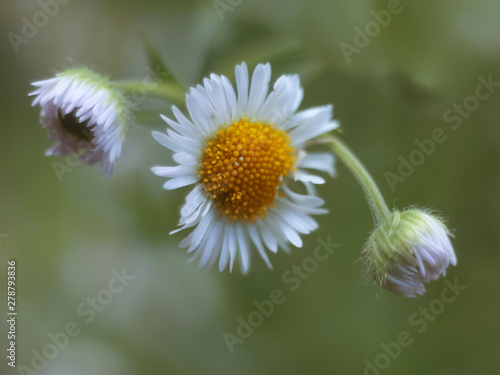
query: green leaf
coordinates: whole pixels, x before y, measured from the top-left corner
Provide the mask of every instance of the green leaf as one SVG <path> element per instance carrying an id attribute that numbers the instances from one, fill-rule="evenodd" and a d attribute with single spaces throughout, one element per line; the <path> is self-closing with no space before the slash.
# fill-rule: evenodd
<path id="1" fill-rule="evenodd" d="M 175 78 L 164 62 L 158 49 L 154 41 L 150 38 L 144 35 L 143 38 L 144 46 L 148 63 L 156 79 L 157 79 L 161 82 L 178 82 Z"/>

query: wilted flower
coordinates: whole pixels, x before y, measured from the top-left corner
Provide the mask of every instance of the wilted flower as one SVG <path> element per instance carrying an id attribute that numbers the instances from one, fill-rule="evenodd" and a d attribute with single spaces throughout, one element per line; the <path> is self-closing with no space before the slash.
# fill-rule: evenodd
<path id="1" fill-rule="evenodd" d="M 408 297 L 414 297 L 418 294 L 425 294 L 424 284 L 445 275 L 448 266 L 457 264 L 456 256 L 449 238 L 450 233 L 443 221 L 431 214 L 417 209 L 410 209 L 402 212 L 395 211 L 388 220 L 380 224 L 374 231 L 369 238 L 364 251 L 369 271 L 379 285 L 395 293 Z"/>
<path id="2" fill-rule="evenodd" d="M 153 167 L 154 174 L 169 178 L 163 188 L 170 190 L 194 184 L 181 211 L 180 230 L 196 227 L 181 243 L 181 247 L 188 247 L 194 258 L 200 258 L 199 267 L 211 267 L 218 259 L 221 272 L 229 263 L 231 271 L 238 253 L 243 273 L 250 269 L 251 248 L 255 247 L 267 265 L 271 267 L 266 251 L 276 252 L 279 246 L 288 252 L 290 243 L 297 247 L 303 246 L 300 234 L 307 234 L 319 227 L 311 215 L 326 213 L 323 200 L 316 196 L 312 184 L 325 183 L 322 177 L 308 173 L 306 169 L 334 173 L 334 159 L 331 153 L 308 153 L 304 150 L 309 141 L 338 127 L 338 123 L 332 120 L 332 106 L 325 106 L 313 108 L 296 113 L 304 95 L 297 75 L 283 76 L 275 82 L 273 91 L 268 93 L 272 67 L 268 64 L 257 66 L 250 82 L 246 64 L 242 63 L 235 70 L 237 93 L 226 77 L 213 75 L 195 88 L 186 97 L 186 104 L 191 119 L 186 118 L 177 108 L 172 108 L 177 121 L 163 117 L 170 127 L 166 134 L 153 132 L 155 139 L 173 152 L 177 167 Z M 289 185 L 293 180 L 302 182 L 307 187 L 308 194 L 295 193 Z"/>
<path id="3" fill-rule="evenodd" d="M 86 68 L 77 68 L 64 71 L 58 74 L 53 78 L 42 81 L 31 83 L 38 88 L 29 95 L 36 95 L 33 106 L 39 104 L 41 108 L 40 120 L 43 126 L 47 128 L 48 136 L 53 143 L 52 147 L 46 151 L 46 155 L 52 155 L 67 156 L 77 154 L 84 163 L 91 165 L 97 163 L 101 163 L 101 171 L 108 176 L 112 174 L 115 161 L 120 155 L 125 133 L 128 116 L 127 104 L 123 95 L 108 78 L 98 74 Z"/>

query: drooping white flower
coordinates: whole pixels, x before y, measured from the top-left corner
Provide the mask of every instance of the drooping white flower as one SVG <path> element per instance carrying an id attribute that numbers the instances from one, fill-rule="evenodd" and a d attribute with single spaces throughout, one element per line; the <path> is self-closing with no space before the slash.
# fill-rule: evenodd
<path id="1" fill-rule="evenodd" d="M 236 92 L 227 77 L 212 75 L 185 96 L 190 119 L 174 106 L 173 110 L 176 120 L 163 117 L 170 127 L 165 134 L 154 131 L 153 136 L 161 144 L 174 152 L 175 167 L 152 167 L 153 173 L 170 179 L 163 186 L 167 190 L 194 185 L 181 210 L 180 229 L 195 228 L 179 245 L 194 253 L 192 259 L 199 258 L 200 267 L 211 267 L 218 261 L 219 270 L 224 270 L 228 264 L 232 271 L 235 259 L 239 258 L 242 271 L 246 273 L 250 269 L 251 249 L 255 248 L 267 265 L 272 268 L 266 251 L 276 253 L 279 247 L 289 252 L 289 244 L 302 247 L 301 234 L 307 234 L 317 229 L 319 224 L 310 216 L 326 213 L 323 200 L 315 195 L 313 184 L 325 183 L 323 178 L 314 174 L 310 170 L 334 174 L 334 156 L 329 153 L 308 153 L 304 150 L 309 141 L 338 127 L 338 123 L 332 120 L 332 106 L 324 106 L 296 112 L 303 98 L 303 92 L 298 75 L 281 76 L 275 83 L 270 93 L 271 68 L 269 64 L 257 66 L 250 81 L 246 64 L 244 63 L 235 68 Z M 290 182 L 300 180 L 306 187 L 308 194 L 300 194 L 292 190 Z"/>
<path id="2" fill-rule="evenodd" d="M 36 97 L 32 105 L 41 105 L 40 122 L 47 130 L 49 139 L 53 142 L 53 146 L 46 151 L 46 156 L 52 155 L 67 156 L 77 154 L 84 163 L 91 165 L 101 163 L 101 171 L 108 176 L 112 174 L 115 161 L 119 157 L 124 139 L 128 115 L 127 103 L 123 95 L 108 78 L 98 74 L 86 68 L 76 68 L 64 71 L 58 74 L 53 78 L 32 83 L 37 89 L 28 95 Z"/>
<path id="3" fill-rule="evenodd" d="M 396 211 L 392 214 L 391 218 L 377 227 L 371 235 L 366 245 L 364 252 L 369 271 L 380 286 L 406 297 L 414 297 L 425 294 L 425 284 L 447 274 L 446 270 L 450 264 L 456 266 L 457 260 L 449 237 L 450 233 L 444 223 L 435 216 L 417 209 L 410 209 L 402 212 Z"/>

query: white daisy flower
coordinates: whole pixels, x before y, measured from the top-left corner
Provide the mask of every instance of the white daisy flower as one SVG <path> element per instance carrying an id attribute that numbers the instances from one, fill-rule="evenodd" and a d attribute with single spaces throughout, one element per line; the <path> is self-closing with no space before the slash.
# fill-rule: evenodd
<path id="1" fill-rule="evenodd" d="M 46 151 L 46 156 L 53 155 L 66 156 L 77 154 L 84 163 L 91 165 L 97 163 L 101 163 L 101 171 L 108 176 L 112 174 L 115 162 L 120 154 L 125 134 L 128 112 L 126 101 L 122 93 L 105 77 L 85 68 L 77 68 L 64 71 L 50 79 L 32 83 L 37 89 L 28 95 L 36 95 L 33 106 L 39 104 L 41 108 L 40 121 L 47 130 L 48 136 L 53 143 L 52 147 Z"/>
<path id="2" fill-rule="evenodd" d="M 178 108 L 172 107 L 176 120 L 163 117 L 170 127 L 165 134 L 153 131 L 154 138 L 161 144 L 174 152 L 175 166 L 151 168 L 159 176 L 170 178 L 163 186 L 167 190 L 194 185 L 181 210 L 180 228 L 172 233 L 185 229 L 196 227 L 179 245 L 194 253 L 192 259 L 199 258 L 200 267 L 212 267 L 217 261 L 220 272 L 228 266 L 232 271 L 235 258 L 239 258 L 242 271 L 246 274 L 250 267 L 252 246 L 256 249 L 269 268 L 272 268 L 266 251 L 276 253 L 279 247 L 289 252 L 289 244 L 302 247 L 301 234 L 307 234 L 317 229 L 319 224 L 310 216 L 326 213 L 323 200 L 315 195 L 313 184 L 321 184 L 326 181 L 309 170 L 320 171 L 334 175 L 334 156 L 329 153 L 308 153 L 304 150 L 309 141 L 338 127 L 338 123 L 332 120 L 332 106 L 316 107 L 296 113 L 304 94 L 297 75 L 282 76 L 275 82 L 273 90 L 268 93 L 272 67 L 268 64 L 257 66 L 250 81 L 246 64 L 244 63 L 235 68 L 236 93 L 228 78 L 212 74 L 186 96 L 186 105 L 191 119 L 187 118 Z M 308 193 L 304 195 L 293 191 L 289 185 L 293 180 L 305 183 Z"/>
<path id="3" fill-rule="evenodd" d="M 449 236 L 449 231 L 441 220 L 431 214 L 415 209 L 394 212 L 389 220 L 377 227 L 370 237 L 364 251 L 369 271 L 381 286 L 391 291 L 406 297 L 414 297 L 418 294 L 422 296 L 425 292 L 424 284 L 446 275 L 446 270 L 450 264 L 456 266 L 457 260 Z"/>

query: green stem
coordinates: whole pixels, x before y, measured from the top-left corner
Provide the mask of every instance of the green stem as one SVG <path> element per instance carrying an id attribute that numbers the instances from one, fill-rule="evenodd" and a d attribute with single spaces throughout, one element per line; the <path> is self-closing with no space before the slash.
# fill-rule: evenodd
<path id="1" fill-rule="evenodd" d="M 181 105 L 185 104 L 185 88 L 179 84 L 173 83 L 165 83 L 159 82 L 155 83 L 147 82 L 148 83 L 140 82 L 122 82 L 116 83 L 117 87 L 126 94 L 135 97 L 149 97 L 161 99 Z"/>
<path id="2" fill-rule="evenodd" d="M 361 186 L 369 205 L 375 224 L 379 224 L 390 218 L 391 213 L 377 185 L 364 166 L 348 147 L 339 139 L 335 136 L 327 136 L 332 150 L 343 162 L 353 175 Z"/>

